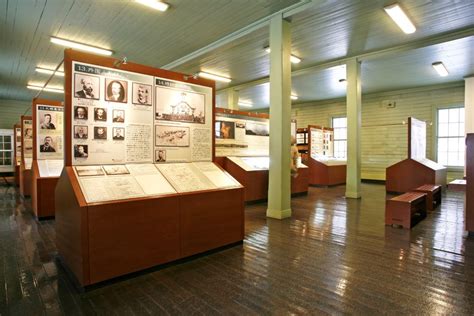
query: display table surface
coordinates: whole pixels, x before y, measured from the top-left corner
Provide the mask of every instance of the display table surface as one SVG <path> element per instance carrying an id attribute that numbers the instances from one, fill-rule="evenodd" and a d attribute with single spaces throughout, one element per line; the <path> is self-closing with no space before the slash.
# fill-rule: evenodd
<path id="1" fill-rule="evenodd" d="M 456 179 L 448 183 L 448 188 L 449 190 L 458 191 L 466 191 L 466 180 L 464 179 Z"/>
<path id="2" fill-rule="evenodd" d="M 34 160 L 32 167 L 32 208 L 35 215 L 38 219 L 50 218 L 55 216 L 55 188 L 64 164 L 62 160 Z"/>
<path id="3" fill-rule="evenodd" d="M 268 198 L 269 159 L 268 155 L 263 157 L 227 157 L 224 163 L 224 169 L 228 172 L 245 187 L 245 202 L 262 201 Z M 306 194 L 308 191 L 309 169 L 306 165 L 299 163 L 298 168 L 298 174 L 297 178 L 291 177 L 291 192 L 293 195 L 302 194 Z"/>
<path id="4" fill-rule="evenodd" d="M 447 179 L 447 168 L 428 159 L 417 160 L 411 159 L 406 159 L 386 168 L 386 192 L 394 192 L 401 193 L 410 191 L 425 184 L 433 184 L 440 185 L 444 188 L 446 187 Z"/>
<path id="5" fill-rule="evenodd" d="M 208 190 L 181 192 L 187 186 L 173 187 L 176 193 L 150 194 L 117 200 L 98 201 L 96 195 L 91 196 L 81 179 L 99 178 L 92 169 L 80 172 L 83 176 L 78 176 L 78 171 L 73 167 L 65 167 L 56 187 L 56 225 L 57 247 L 60 258 L 82 286 L 86 286 L 116 277 L 241 241 L 244 237 L 244 190 L 237 182 L 233 187 L 216 188 Z M 128 195 L 135 192 L 130 184 L 136 182 L 136 175 L 129 174 L 130 181 L 124 181 L 122 176 L 106 181 L 120 182 Z M 215 172 L 207 164 L 202 172 Z M 215 177 L 217 173 L 212 173 L 208 177 Z M 83 193 L 85 188 L 89 196 Z M 161 189 L 167 185 L 160 184 Z"/>
<path id="6" fill-rule="evenodd" d="M 326 186 L 337 185 L 346 183 L 346 176 L 347 164 L 346 160 L 336 159 L 322 159 L 314 159 L 309 157 L 307 162 L 309 169 L 309 184 L 318 186 Z"/>

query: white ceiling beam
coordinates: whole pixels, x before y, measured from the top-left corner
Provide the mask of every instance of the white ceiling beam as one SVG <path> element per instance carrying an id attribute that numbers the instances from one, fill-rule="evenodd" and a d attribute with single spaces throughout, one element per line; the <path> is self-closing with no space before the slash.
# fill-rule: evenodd
<path id="1" fill-rule="evenodd" d="M 162 66 L 159 68 L 170 70 L 175 68 L 187 62 L 199 57 L 220 47 L 232 42 L 257 30 L 268 25 L 271 18 L 278 15 L 287 18 L 295 14 L 303 11 L 313 5 L 313 0 L 301 0 L 301 1 L 277 12 L 253 22 L 245 27 L 227 35 L 212 43 L 195 51 L 172 62 Z"/>
<path id="2" fill-rule="evenodd" d="M 369 51 L 364 53 L 352 55 L 341 58 L 329 60 L 321 63 L 317 63 L 304 68 L 292 71 L 292 77 L 303 75 L 324 69 L 346 64 L 347 60 L 354 58 L 362 61 L 366 61 L 371 59 L 378 58 L 415 49 L 421 48 L 467 37 L 474 36 L 474 27 L 467 27 L 451 32 L 442 33 L 437 35 L 424 38 L 388 48 Z M 240 90 L 269 82 L 269 76 L 265 77 L 217 90 L 217 92 L 223 92 L 230 89 Z"/>

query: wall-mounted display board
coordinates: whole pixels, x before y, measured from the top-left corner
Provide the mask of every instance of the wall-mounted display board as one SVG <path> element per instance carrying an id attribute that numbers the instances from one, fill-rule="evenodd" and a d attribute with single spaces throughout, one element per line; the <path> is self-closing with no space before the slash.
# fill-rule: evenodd
<path id="1" fill-rule="evenodd" d="M 308 158 L 306 162 L 309 168 L 309 181 L 310 185 L 325 186 L 344 184 L 346 181 L 346 160 L 344 159 L 334 158 L 334 132 L 332 128 L 320 127 L 322 126 L 309 125 L 307 129 L 308 135 Z"/>
<path id="2" fill-rule="evenodd" d="M 14 174 L 15 181 L 15 185 L 19 187 L 20 180 L 19 173 L 20 175 L 21 155 L 21 139 L 22 137 L 21 124 L 15 124 L 13 128 L 14 130 L 14 156 L 15 176 Z"/>
<path id="3" fill-rule="evenodd" d="M 237 242 L 242 241 L 244 236 L 244 188 L 226 172 L 214 163 L 214 105 L 215 83 L 209 80 L 197 79 L 173 72 L 131 63 L 122 64 L 117 60 L 69 50 L 65 50 L 65 166 L 56 188 L 56 228 L 58 252 L 64 264 L 75 276 L 82 286 L 88 285 Z"/>
<path id="4" fill-rule="evenodd" d="M 465 215 L 466 231 L 468 231 L 470 235 L 474 235 L 474 134 L 467 134 L 466 139 L 466 178 L 465 211 Z"/>
<path id="5" fill-rule="evenodd" d="M 35 98 L 32 104 L 33 132 L 33 152 L 32 175 L 32 208 L 35 215 L 38 219 L 53 217 L 55 214 L 55 188 L 64 165 L 64 108 L 62 102 Z"/>
<path id="6" fill-rule="evenodd" d="M 268 183 L 270 158 L 268 156 L 258 157 L 238 157 L 232 156 L 226 158 L 224 162 L 224 168 L 238 181 L 245 187 L 245 202 L 252 202 L 266 200 L 268 196 Z M 309 170 L 307 166 L 298 162 L 298 174 L 297 178 L 291 177 L 291 191 L 292 195 L 307 194 L 308 188 Z"/>
<path id="7" fill-rule="evenodd" d="M 21 195 L 25 197 L 31 195 L 32 178 L 31 169 L 33 158 L 33 122 L 31 116 L 21 116 L 20 120 L 21 122 L 21 160 L 19 176 L 20 186 L 20 191 Z"/>
<path id="8" fill-rule="evenodd" d="M 386 168 L 386 191 L 398 193 L 407 192 L 425 184 L 433 184 L 440 185 L 445 189 L 447 181 L 447 168 L 437 163 L 426 158 L 426 123 L 410 117 L 408 119 L 408 158 L 393 165 Z"/>

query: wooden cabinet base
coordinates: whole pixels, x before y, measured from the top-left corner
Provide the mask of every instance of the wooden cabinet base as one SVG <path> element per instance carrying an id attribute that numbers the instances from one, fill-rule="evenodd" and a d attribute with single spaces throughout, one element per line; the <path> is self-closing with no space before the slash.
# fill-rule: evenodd
<path id="1" fill-rule="evenodd" d="M 35 215 L 37 219 L 43 219 L 50 218 L 55 216 L 55 188 L 59 178 L 55 177 L 41 178 L 36 164 L 34 161 L 32 172 L 32 190 L 31 194 L 32 202 L 32 208 Z"/>
<path id="2" fill-rule="evenodd" d="M 14 176 L 15 185 L 18 187 L 20 184 L 20 167 L 17 165 L 15 165 Z"/>
<path id="3" fill-rule="evenodd" d="M 74 173 L 71 167 L 65 167 L 56 188 L 56 231 L 58 252 L 61 260 L 73 274 L 81 286 L 86 286 L 145 269 L 158 265 L 241 241 L 244 236 L 244 213 L 243 188 L 209 191 L 186 194 L 173 194 L 168 196 L 89 204 L 85 201 Z"/>
<path id="4" fill-rule="evenodd" d="M 327 165 L 312 158 L 308 158 L 307 163 L 309 170 L 309 184 L 317 186 L 329 186 L 342 184 L 346 184 L 346 165 Z"/>
<path id="5" fill-rule="evenodd" d="M 26 169 L 25 170 L 23 166 L 20 166 L 19 178 L 20 184 L 20 193 L 23 197 L 27 197 L 31 196 L 32 186 L 32 170 L 30 169 Z"/>

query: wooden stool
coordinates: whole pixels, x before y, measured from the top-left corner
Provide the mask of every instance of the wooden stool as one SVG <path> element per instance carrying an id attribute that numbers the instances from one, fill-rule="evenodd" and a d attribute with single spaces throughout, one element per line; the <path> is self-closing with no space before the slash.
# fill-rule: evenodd
<path id="1" fill-rule="evenodd" d="M 409 192 L 395 197 L 386 201 L 385 222 L 386 225 L 391 225 L 395 224 L 403 226 L 406 229 L 410 229 L 414 224 L 412 220 L 414 218 L 419 214 L 423 220 L 426 216 L 426 198 L 427 194 L 419 192 Z"/>
<path id="2" fill-rule="evenodd" d="M 426 203 L 426 209 L 429 211 L 433 211 L 435 207 L 437 207 L 441 202 L 441 186 L 439 185 L 435 185 L 427 184 L 422 186 L 421 186 L 413 190 L 415 192 L 420 192 L 425 193 L 427 194 Z"/>

